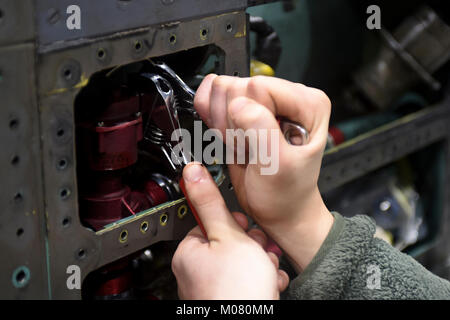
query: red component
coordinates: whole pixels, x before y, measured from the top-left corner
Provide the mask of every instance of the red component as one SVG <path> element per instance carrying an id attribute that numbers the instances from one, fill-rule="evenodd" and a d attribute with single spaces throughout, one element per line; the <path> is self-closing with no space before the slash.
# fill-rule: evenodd
<path id="1" fill-rule="evenodd" d="M 79 143 L 81 159 L 85 166 L 82 174 L 85 181 L 81 189 L 80 210 L 83 221 L 95 230 L 99 230 L 106 225 L 122 219 L 167 201 L 168 197 L 163 189 L 154 181 L 145 181 L 143 190 L 132 190 L 122 182 L 122 170 L 136 163 L 138 158 L 138 142 L 143 139 L 143 133 L 142 116 L 140 112 L 140 96 L 130 95 L 126 89 L 122 88 L 113 93 L 114 101 L 102 110 L 101 114 L 92 119 L 79 124 L 81 138 Z"/>
<path id="2" fill-rule="evenodd" d="M 88 127 L 83 130 L 83 140 L 84 152 L 87 158 L 88 164 L 91 170 L 101 171 L 106 170 L 116 170 L 128 167 L 137 161 L 138 147 L 138 142 L 143 139 L 142 118 L 140 115 L 137 119 L 131 121 L 125 122 L 111 126 L 95 126 Z"/>
<path id="3" fill-rule="evenodd" d="M 97 231 L 109 224 L 168 201 L 169 197 L 161 186 L 153 180 L 139 182 L 143 189 L 133 191 L 122 179 L 125 169 L 136 163 L 138 159 L 138 144 L 143 138 L 143 123 L 140 102 L 144 97 L 133 95 L 125 87 L 113 92 L 113 102 L 103 107 L 91 117 L 87 115 L 78 124 L 78 139 L 77 152 L 79 152 L 80 212 L 82 222 Z M 128 257 L 97 270 L 100 281 L 95 281 L 91 288 L 95 297 L 107 299 L 122 294 L 127 295 L 132 287 L 132 275 L 129 269 L 129 257 Z M 162 108 L 159 113 L 164 115 Z"/>
<path id="4" fill-rule="evenodd" d="M 103 267 L 97 271 L 98 277 L 103 280 L 96 283 L 93 288 L 94 296 L 98 298 L 103 297 L 101 298 L 109 297 L 123 293 L 129 290 L 132 286 L 132 275 L 129 269 L 129 260 L 125 258 Z"/>
<path id="5" fill-rule="evenodd" d="M 145 187 L 143 191 L 131 191 L 129 187 L 123 184 L 120 176 L 115 176 L 115 172 L 108 173 L 92 177 L 93 190 L 85 195 L 82 195 L 80 203 L 83 221 L 95 230 L 99 230 L 106 225 L 168 201 L 168 197 L 164 190 L 155 182 L 151 180 L 146 182 Z"/>
<path id="6" fill-rule="evenodd" d="M 142 117 L 140 111 L 139 97 L 135 95 L 130 96 L 126 96 L 123 89 L 117 90 L 114 94 L 116 100 L 109 104 L 99 115 L 92 119 L 79 124 L 81 137 L 80 142 L 82 146 L 83 157 L 91 170 L 101 171 L 108 170 L 116 170 L 128 167 L 137 161 L 138 143 L 143 138 Z"/>
<path id="7" fill-rule="evenodd" d="M 106 173 L 102 175 L 96 175 L 92 177 L 92 189 L 84 195 L 81 196 L 80 207 L 83 221 L 95 230 L 99 230 L 104 226 L 108 224 L 121 219 L 131 214 L 124 204 L 127 200 L 131 192 L 130 188 L 122 183 L 120 176 Z"/>
<path id="8" fill-rule="evenodd" d="M 161 204 L 168 201 L 169 200 L 167 195 L 165 191 L 154 181 L 151 180 L 146 182 L 145 187 L 145 191 L 147 195 L 148 195 L 152 202 L 152 206 L 157 206 L 155 205 Z"/>
<path id="9" fill-rule="evenodd" d="M 117 295 L 129 290 L 131 286 L 132 277 L 130 272 L 125 272 L 118 275 L 114 278 L 107 280 L 99 287 L 95 293 L 95 296 L 99 297 L 100 296 L 110 296 Z"/>
<path id="10" fill-rule="evenodd" d="M 338 145 L 344 142 L 345 141 L 345 137 L 344 134 L 339 128 L 335 127 L 330 127 L 329 129 L 329 133 L 333 139 L 334 145 Z"/>

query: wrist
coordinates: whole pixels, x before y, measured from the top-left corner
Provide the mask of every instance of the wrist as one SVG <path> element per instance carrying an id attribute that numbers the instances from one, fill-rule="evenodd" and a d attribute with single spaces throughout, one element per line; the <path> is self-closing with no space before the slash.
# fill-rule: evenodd
<path id="1" fill-rule="evenodd" d="M 303 201 L 301 207 L 291 219 L 268 225 L 260 225 L 264 230 L 278 245 L 286 255 L 297 272 L 302 272 L 312 260 L 319 250 L 328 235 L 334 222 L 334 217 L 326 207 L 317 188 L 309 197 L 305 197 L 309 201 Z"/>

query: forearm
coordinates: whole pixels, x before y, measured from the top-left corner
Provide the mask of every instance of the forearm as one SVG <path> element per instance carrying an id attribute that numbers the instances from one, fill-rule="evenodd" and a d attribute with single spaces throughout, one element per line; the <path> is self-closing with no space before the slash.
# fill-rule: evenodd
<path id="1" fill-rule="evenodd" d="M 335 221 L 327 237 L 319 251 L 305 270 L 296 278 L 292 281 L 289 290 L 289 297 L 296 299 L 450 299 L 450 283 L 434 275 L 428 271 L 412 258 L 400 252 L 382 240 L 374 238 L 375 224 L 371 219 L 365 216 L 358 216 L 351 218 L 344 218 L 334 212 Z"/>
<path id="2" fill-rule="evenodd" d="M 291 264 L 298 273 L 302 272 L 306 268 L 316 255 L 327 237 L 334 221 L 333 216 L 325 206 L 318 190 L 315 190 L 311 196 L 307 197 L 310 201 L 303 204 L 302 208 L 297 209 L 302 211 L 296 216 L 301 217 L 301 220 L 283 221 L 276 224 L 261 226 L 264 230 L 278 245 L 283 251 L 288 258 Z"/>

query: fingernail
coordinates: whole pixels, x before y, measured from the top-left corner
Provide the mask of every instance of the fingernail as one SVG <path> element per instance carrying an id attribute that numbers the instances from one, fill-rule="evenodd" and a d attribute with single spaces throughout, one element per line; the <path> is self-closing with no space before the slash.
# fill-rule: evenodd
<path id="1" fill-rule="evenodd" d="M 191 182 L 196 182 L 198 181 L 204 176 L 205 172 L 203 166 L 199 163 L 189 163 L 185 168 L 183 174 L 183 178 L 188 181 Z"/>

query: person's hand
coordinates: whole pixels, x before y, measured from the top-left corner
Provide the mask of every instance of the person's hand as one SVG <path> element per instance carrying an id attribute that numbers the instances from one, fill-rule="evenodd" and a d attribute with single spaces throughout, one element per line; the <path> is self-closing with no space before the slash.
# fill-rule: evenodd
<path id="1" fill-rule="evenodd" d="M 278 244 L 292 260 L 297 270 L 301 271 L 307 266 L 319 249 L 333 224 L 333 217 L 323 203 L 317 185 L 323 151 L 326 143 L 331 106 L 329 99 L 322 91 L 284 80 L 270 77 L 239 78 L 226 76 L 208 75 L 203 81 L 197 91 L 194 103 L 196 110 L 209 127 L 218 129 L 226 138 L 226 129 L 270 129 L 280 130 L 275 116 L 281 116 L 302 124 L 310 134 L 307 145 L 297 146 L 289 145 L 280 131 L 278 141 L 269 141 L 266 149 L 270 151 L 272 143 L 279 143 L 279 153 L 271 156 L 278 156 L 279 171 L 272 175 L 261 175 L 261 170 L 264 166 L 261 162 L 245 165 L 229 164 L 230 176 L 240 204 L 243 208 Z"/>
<path id="2" fill-rule="evenodd" d="M 230 213 L 214 181 L 206 169 L 198 163 L 192 163 L 187 165 L 183 172 L 186 189 L 191 202 L 196 209 L 207 233 L 208 238 L 204 237 L 199 227 L 193 228 L 179 245 L 172 260 L 172 269 L 177 280 L 179 298 L 185 299 L 279 299 L 279 292 L 287 287 L 289 280 L 287 275 L 284 271 L 278 270 L 278 258 L 273 254 L 264 250 L 268 239 L 262 231 L 255 229 L 246 232 L 248 225 L 246 217 L 239 213 Z"/>

